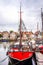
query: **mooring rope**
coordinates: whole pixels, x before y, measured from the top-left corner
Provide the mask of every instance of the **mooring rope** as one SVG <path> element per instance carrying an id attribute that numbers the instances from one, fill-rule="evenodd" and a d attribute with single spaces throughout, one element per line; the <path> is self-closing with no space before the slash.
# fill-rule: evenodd
<path id="1" fill-rule="evenodd" d="M 4 58 L 4 59 L 0 61 L 0 63 L 4 62 L 8 57 Z"/>

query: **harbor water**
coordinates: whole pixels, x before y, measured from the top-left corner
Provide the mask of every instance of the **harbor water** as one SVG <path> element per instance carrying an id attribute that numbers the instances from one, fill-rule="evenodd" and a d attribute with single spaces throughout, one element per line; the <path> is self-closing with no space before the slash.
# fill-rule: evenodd
<path id="1" fill-rule="evenodd" d="M 6 54 L 7 50 L 7 46 L 6 49 L 3 45 L 5 44 L 3 41 L 0 45 L 0 65 L 8 65 L 8 61 L 9 63 L 7 55 Z M 5 43 L 7 44 L 7 42 Z"/>

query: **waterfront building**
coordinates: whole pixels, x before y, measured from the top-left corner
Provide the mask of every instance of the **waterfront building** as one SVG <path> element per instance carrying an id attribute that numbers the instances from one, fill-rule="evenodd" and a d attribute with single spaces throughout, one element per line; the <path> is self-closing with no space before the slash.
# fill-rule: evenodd
<path id="1" fill-rule="evenodd" d="M 2 32 L 3 38 L 4 39 L 9 39 L 9 32 L 8 31 L 4 31 Z"/>
<path id="2" fill-rule="evenodd" d="M 16 34 L 17 33 L 13 32 L 11 33 L 10 34 L 10 40 L 15 40 L 16 36 Z"/>

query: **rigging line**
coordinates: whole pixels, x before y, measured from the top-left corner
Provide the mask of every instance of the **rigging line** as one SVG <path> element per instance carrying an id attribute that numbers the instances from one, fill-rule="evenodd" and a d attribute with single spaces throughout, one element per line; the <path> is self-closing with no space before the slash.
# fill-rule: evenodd
<path id="1" fill-rule="evenodd" d="M 0 61 L 0 63 L 4 62 L 8 57 L 4 58 L 4 59 Z"/>
<path id="2" fill-rule="evenodd" d="M 23 26 L 24 24 L 24 28 L 27 32 L 27 27 L 26 29 L 24 22 L 22 20 Z"/>
<path id="3" fill-rule="evenodd" d="M 24 26 L 24 28 L 27 31 L 27 29 L 22 19 L 22 25 L 24 25 L 22 27 Z M 29 40 L 29 37 L 26 35 Z M 21 26 L 19 25 L 19 27 Z M 29 44 L 27 43 L 29 45 Z M 28 42 L 29 42 L 29 41 Z"/>
<path id="4" fill-rule="evenodd" d="M 22 21 L 22 24 L 23 24 L 24 28 L 27 31 L 27 29 L 23 21 Z M 29 40 L 29 37 L 26 35 Z M 27 44 L 29 45 L 28 43 Z M 29 41 L 28 42 L 29 42 Z"/>

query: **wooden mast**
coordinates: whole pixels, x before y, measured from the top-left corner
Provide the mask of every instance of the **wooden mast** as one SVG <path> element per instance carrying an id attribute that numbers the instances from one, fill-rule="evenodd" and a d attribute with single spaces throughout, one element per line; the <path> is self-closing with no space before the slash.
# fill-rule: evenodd
<path id="1" fill-rule="evenodd" d="M 42 24 L 42 33 L 43 31 L 43 12 L 41 7 L 41 12 Z"/>
<path id="2" fill-rule="evenodd" d="M 43 12 L 41 7 L 41 12 L 42 24 L 42 33 L 43 33 Z M 42 34 L 42 38 L 43 38 L 43 34 Z M 43 41 L 42 39 L 42 43 L 43 45 Z"/>
<path id="3" fill-rule="evenodd" d="M 22 24 L 21 13 L 22 13 L 21 10 L 21 1 L 20 4 L 20 49 L 22 45 L 22 30 L 21 32 Z"/>

